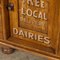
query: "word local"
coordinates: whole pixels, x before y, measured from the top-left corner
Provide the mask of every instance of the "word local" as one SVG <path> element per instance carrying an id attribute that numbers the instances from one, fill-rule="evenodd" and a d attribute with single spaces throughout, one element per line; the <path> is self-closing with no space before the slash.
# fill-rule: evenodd
<path id="1" fill-rule="evenodd" d="M 40 11 L 35 10 L 33 11 L 32 9 L 28 8 L 29 9 L 24 9 L 24 7 L 22 7 L 21 12 L 21 14 L 29 16 L 33 16 L 34 18 L 38 18 L 42 19 L 47 20 L 47 18 L 46 13 L 39 10 Z M 41 8 L 45 8 L 45 2 L 42 0 L 33 0 L 35 1 L 31 0 L 27 0 L 27 4 L 30 6 L 31 5 L 36 8 L 37 7 Z M 40 4 L 39 5 L 39 3 L 40 3 Z"/>
<path id="2" fill-rule="evenodd" d="M 50 38 L 42 35 L 40 34 L 30 32 L 22 30 L 23 29 L 19 30 L 21 29 L 18 30 L 17 28 L 13 28 L 13 34 L 21 36 L 24 38 L 27 38 L 33 40 L 40 41 L 42 43 L 49 45 L 50 43 Z"/>

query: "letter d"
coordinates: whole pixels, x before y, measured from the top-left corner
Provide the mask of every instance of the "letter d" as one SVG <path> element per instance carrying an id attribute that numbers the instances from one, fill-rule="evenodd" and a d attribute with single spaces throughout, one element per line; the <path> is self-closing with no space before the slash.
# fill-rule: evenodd
<path id="1" fill-rule="evenodd" d="M 18 29 L 17 28 L 13 28 L 13 34 L 18 34 Z"/>

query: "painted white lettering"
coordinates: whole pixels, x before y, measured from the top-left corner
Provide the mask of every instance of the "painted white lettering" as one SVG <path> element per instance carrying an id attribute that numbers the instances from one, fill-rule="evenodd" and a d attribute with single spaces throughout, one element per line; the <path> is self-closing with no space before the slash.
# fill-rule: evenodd
<path id="1" fill-rule="evenodd" d="M 49 37 L 43 35 L 30 32 L 22 30 L 23 29 L 18 30 L 17 28 L 13 28 L 13 34 L 21 36 L 21 37 L 34 40 L 39 41 L 42 43 L 49 45 L 51 44 L 50 39 Z"/>
<path id="2" fill-rule="evenodd" d="M 47 20 L 47 17 L 45 12 L 40 12 L 42 11 L 38 12 L 37 10 L 32 11 L 31 9 L 24 10 L 26 9 L 22 8 L 22 12 L 21 12 L 23 15 L 32 16 L 35 18 L 37 18 Z M 38 15 L 37 16 L 37 14 L 38 14 Z"/>
<path id="3" fill-rule="evenodd" d="M 33 7 L 33 5 L 37 7 L 45 8 L 45 2 L 42 0 L 38 1 L 40 0 L 33 0 L 35 1 L 31 0 L 27 0 L 27 4 L 31 4 Z"/>
<path id="4" fill-rule="evenodd" d="M 45 5 L 43 4 L 46 3 L 42 0 L 41 1 L 41 8 L 44 8 Z"/>
<path id="5" fill-rule="evenodd" d="M 33 5 L 33 1 L 31 0 L 27 0 L 27 3 Z"/>
<path id="6" fill-rule="evenodd" d="M 28 35 L 29 40 L 30 39 L 34 39 L 34 37 L 33 33 L 29 32 Z"/>
<path id="7" fill-rule="evenodd" d="M 13 34 L 18 34 L 18 29 L 14 28 L 13 29 Z"/>
<path id="8" fill-rule="evenodd" d="M 35 6 L 39 7 L 39 1 L 37 0 L 35 0 Z"/>
<path id="9" fill-rule="evenodd" d="M 32 10 L 31 9 L 27 9 L 26 13 L 27 13 L 28 16 L 32 16 Z"/>
<path id="10" fill-rule="evenodd" d="M 33 36 L 35 36 L 35 40 L 37 40 L 37 38 L 38 38 L 36 34 Z"/>
<path id="11" fill-rule="evenodd" d="M 44 43 L 46 44 L 50 44 L 50 38 L 48 37 L 44 37 Z"/>
<path id="12" fill-rule="evenodd" d="M 45 16 L 43 17 L 45 21 L 46 20 L 47 20 L 45 11 L 43 15 Z"/>
<path id="13" fill-rule="evenodd" d="M 37 13 L 36 9 L 33 13 L 33 17 L 37 18 L 36 13 Z"/>
<path id="14" fill-rule="evenodd" d="M 43 19 L 42 12 L 39 12 L 38 18 Z"/>
<path id="15" fill-rule="evenodd" d="M 40 35 L 38 35 L 38 41 L 43 42 L 44 36 Z"/>
<path id="16" fill-rule="evenodd" d="M 24 37 L 24 33 L 23 30 L 19 30 L 19 35 L 20 35 Z"/>
<path id="17" fill-rule="evenodd" d="M 24 8 L 22 8 L 21 12 L 24 16 L 25 15 Z"/>
<path id="18" fill-rule="evenodd" d="M 26 31 L 24 31 L 24 34 L 27 39 L 28 36 L 28 32 Z"/>

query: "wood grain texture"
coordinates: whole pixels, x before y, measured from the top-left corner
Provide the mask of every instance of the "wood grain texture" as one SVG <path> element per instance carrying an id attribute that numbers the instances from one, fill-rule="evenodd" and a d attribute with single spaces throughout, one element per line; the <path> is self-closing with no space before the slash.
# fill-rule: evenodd
<path id="1" fill-rule="evenodd" d="M 0 37 L 2 36 L 4 39 L 5 40 L 0 40 L 1 44 L 6 44 L 10 46 L 13 45 L 13 49 L 15 47 L 20 49 L 21 48 L 26 50 L 31 51 L 38 54 L 42 53 L 44 56 L 44 54 L 48 56 L 50 56 L 54 58 L 56 57 L 57 59 L 57 56 L 60 58 L 58 54 L 58 50 L 59 46 L 58 48 L 59 42 L 59 36 L 60 28 L 59 30 L 60 23 L 59 18 L 60 20 L 59 16 L 60 17 L 59 13 L 60 15 L 59 10 L 59 3 L 60 1 L 58 0 L 54 0 L 56 1 L 52 0 L 48 1 L 49 3 L 49 8 L 46 9 L 47 15 L 48 13 L 48 19 L 47 24 L 45 27 L 45 25 L 40 27 L 41 28 L 43 29 L 41 30 L 47 31 L 47 35 L 46 33 L 42 33 L 42 35 L 50 37 L 51 44 L 49 45 L 47 45 L 38 41 L 36 41 L 23 37 L 22 37 L 17 34 L 18 35 L 13 34 L 13 28 L 17 28 L 18 30 L 21 29 L 25 31 L 32 32 L 35 34 L 41 34 L 41 32 L 39 30 L 38 32 L 36 31 L 40 29 L 37 29 L 37 27 L 32 25 L 33 24 L 29 25 L 30 24 L 26 25 L 27 24 L 19 21 L 20 20 L 19 17 L 22 16 L 19 11 L 19 8 L 23 7 L 22 6 L 21 7 L 22 3 L 21 4 L 22 0 L 17 1 L 19 0 L 2 0 L 2 5 L 1 3 L 2 11 L 2 24 L 0 30 L 2 35 Z M 13 3 L 14 7 L 14 11 L 9 10 L 8 11 L 6 7 L 8 3 Z M 27 19 L 29 18 L 29 21 L 30 19 L 33 23 L 34 21 L 32 20 L 38 20 L 40 19 L 36 19 L 32 17 L 24 17 Z M 34 8 L 30 6 L 30 7 L 25 3 L 24 7 L 26 8 L 31 8 L 32 10 L 36 9 L 35 8 Z M 39 11 L 40 8 L 37 9 Z M 48 27 L 47 29 L 46 26 Z M 43 0 L 45 1 L 47 0 Z M 22 19 L 24 19 L 23 17 Z M 1 22 L 1 18 L 0 20 Z M 26 4 L 26 7 L 25 6 Z"/>

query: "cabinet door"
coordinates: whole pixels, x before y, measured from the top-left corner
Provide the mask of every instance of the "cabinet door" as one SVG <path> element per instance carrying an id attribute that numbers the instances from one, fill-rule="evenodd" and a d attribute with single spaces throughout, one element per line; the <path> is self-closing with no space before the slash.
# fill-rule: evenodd
<path id="1" fill-rule="evenodd" d="M 16 44 L 14 45 L 20 48 L 26 49 L 27 50 L 32 51 L 36 53 L 51 54 L 56 54 L 58 50 L 59 35 L 59 18 L 58 20 L 59 14 L 59 0 L 8 0 L 8 5 L 7 3 L 8 8 L 7 6 L 8 11 L 6 12 L 9 12 L 9 24 L 6 25 L 9 25 L 9 30 L 10 28 L 9 32 L 10 31 L 8 35 L 10 36 L 10 38 L 8 37 L 9 39 L 8 40 L 14 44 L 12 45 Z M 9 31 L 7 30 L 6 30 L 7 32 Z"/>

